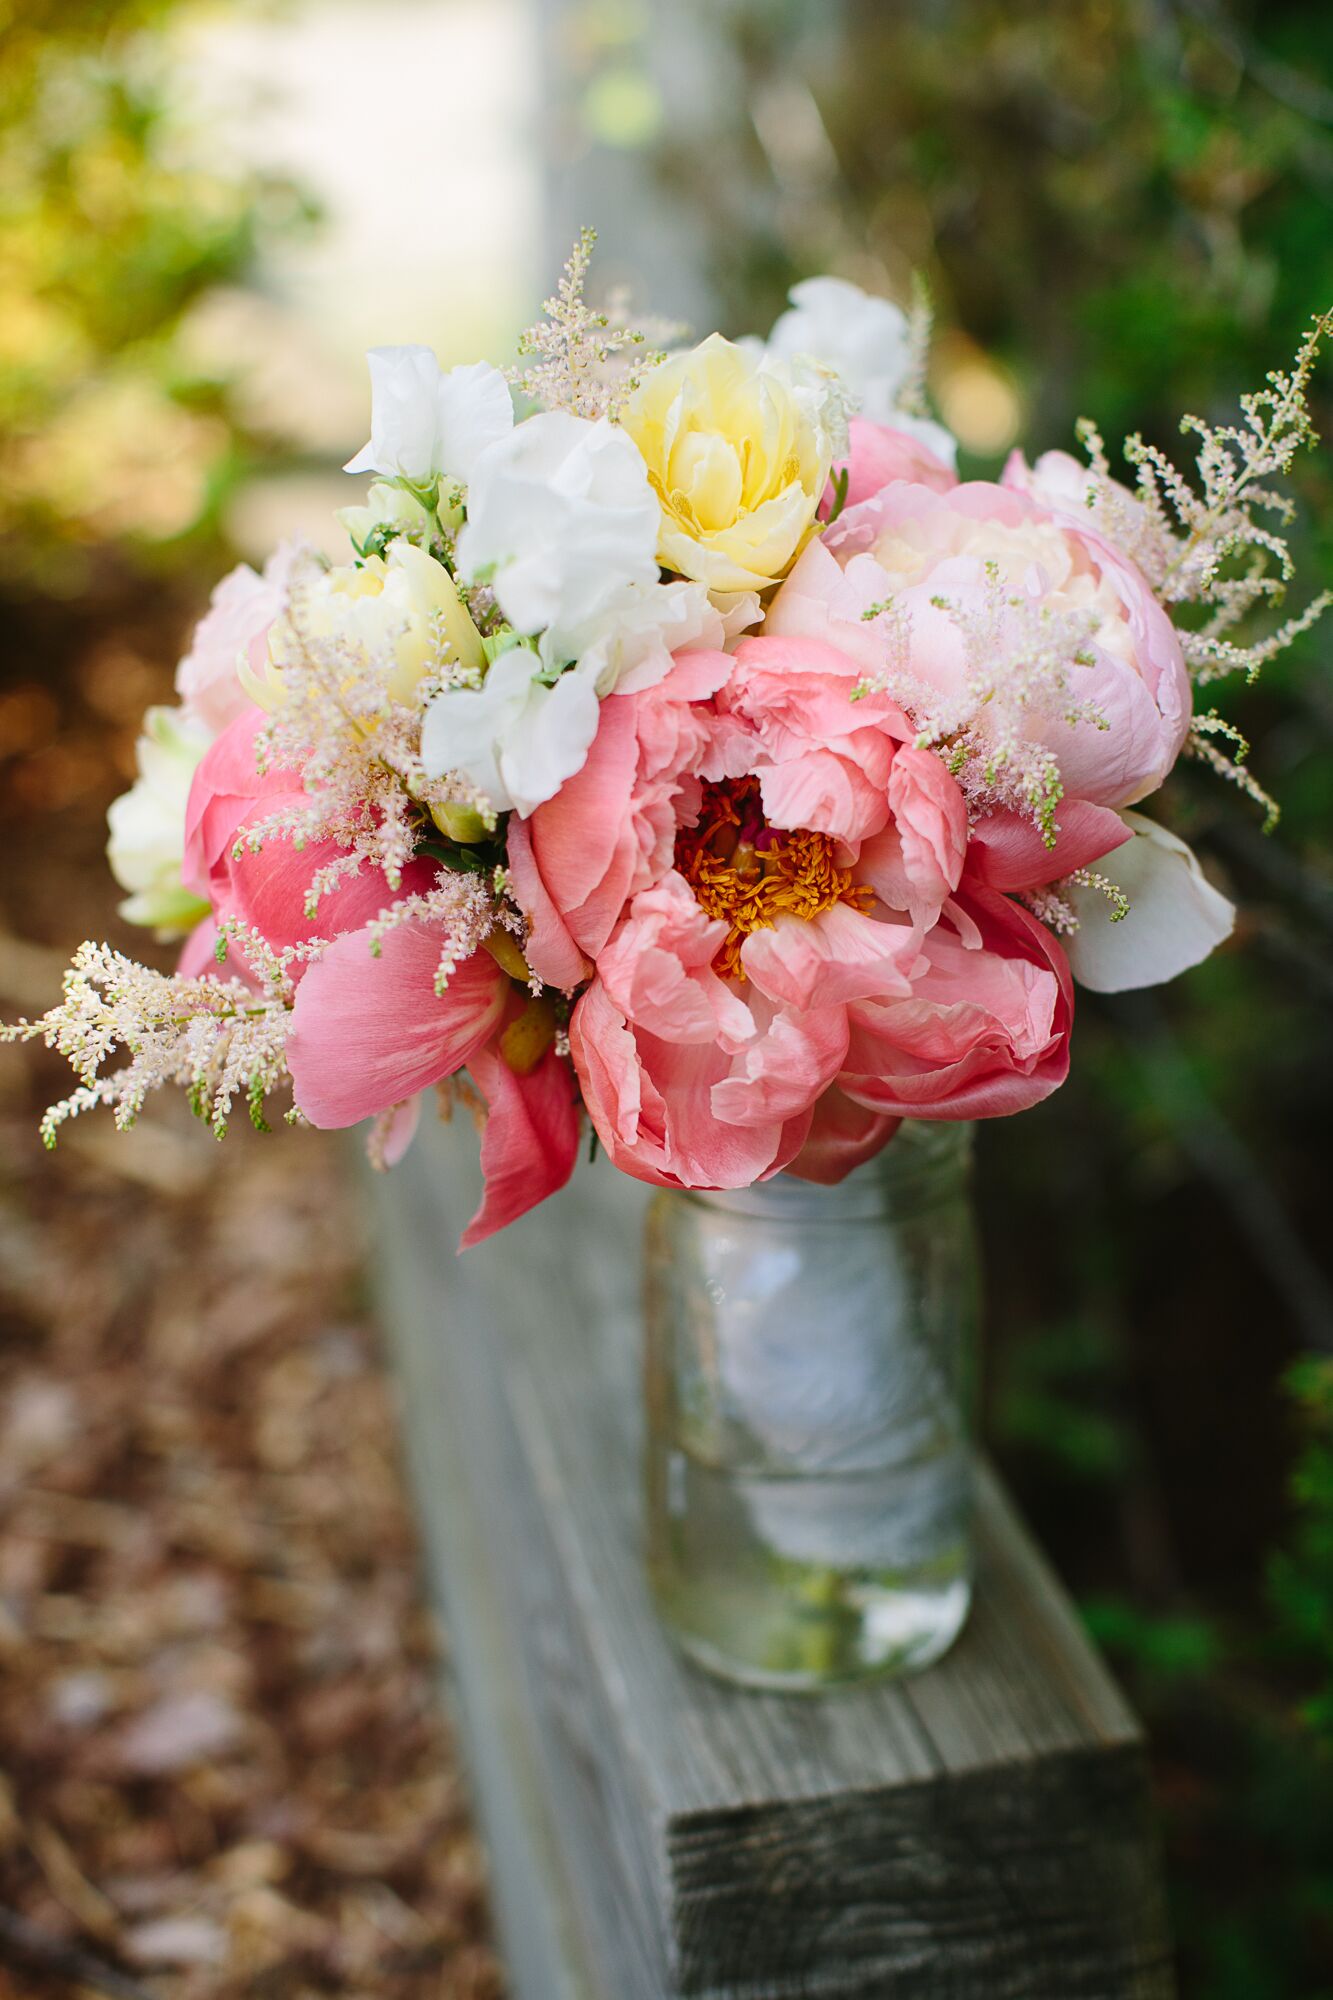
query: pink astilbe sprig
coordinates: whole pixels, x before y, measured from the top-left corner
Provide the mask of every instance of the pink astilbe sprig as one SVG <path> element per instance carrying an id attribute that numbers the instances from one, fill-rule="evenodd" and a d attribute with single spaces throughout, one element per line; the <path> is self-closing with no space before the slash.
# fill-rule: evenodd
<path id="1" fill-rule="evenodd" d="M 229 943 L 251 967 L 255 983 L 209 975 L 189 978 L 148 969 L 103 943 L 82 943 L 64 978 L 64 999 L 39 1020 L 0 1026 L 0 1041 L 40 1040 L 66 1057 L 79 1077 L 79 1088 L 45 1112 L 40 1129 L 44 1145 L 54 1148 L 61 1125 L 86 1111 L 109 1106 L 119 1130 L 133 1127 L 150 1092 L 170 1084 L 185 1089 L 193 1109 L 220 1140 L 225 1135 L 234 1098 L 243 1094 L 256 1129 L 265 1130 L 264 1099 L 287 1082 L 286 1045 L 294 989 L 292 967 L 313 954 L 310 947 L 275 952 L 247 926 L 226 925 L 222 949 Z M 129 1059 L 110 1069 L 105 1066 L 123 1053 Z"/>
<path id="2" fill-rule="evenodd" d="M 394 890 L 414 854 L 432 805 L 474 805 L 487 820 L 495 818 L 472 784 L 457 772 L 429 777 L 421 761 L 421 727 L 426 702 L 446 687 L 475 684 L 476 675 L 457 661 L 440 617 L 435 618 L 434 649 L 407 696 L 392 692 L 398 663 L 393 653 L 318 631 L 310 614 L 310 594 L 323 572 L 319 559 L 307 553 L 294 569 L 286 618 L 287 645 L 269 718 L 255 739 L 261 769 L 286 768 L 301 772 L 305 798 L 254 821 L 237 845 L 255 852 L 273 838 L 289 839 L 296 847 L 329 840 L 344 850 L 311 878 L 305 913 L 313 919 L 323 897 L 367 864 L 381 869 Z"/>
<path id="3" fill-rule="evenodd" d="M 1025 723 L 1034 705 L 1071 723 L 1105 729 L 1105 716 L 1078 691 L 1077 672 L 1092 666 L 1100 614 L 1062 609 L 1011 587 L 988 561 L 984 587 L 978 598 L 964 602 L 941 592 L 930 602 L 946 615 L 963 639 L 965 671 L 960 683 L 949 692 L 913 673 L 910 621 L 895 600 L 869 605 L 861 617 L 876 623 L 888 646 L 885 667 L 857 690 L 887 692 L 917 727 L 916 747 L 936 751 L 958 783 L 973 815 L 1002 803 L 1034 818 L 1048 846 L 1056 839 L 1056 815 L 1064 790 L 1056 752 L 1033 738 Z"/>

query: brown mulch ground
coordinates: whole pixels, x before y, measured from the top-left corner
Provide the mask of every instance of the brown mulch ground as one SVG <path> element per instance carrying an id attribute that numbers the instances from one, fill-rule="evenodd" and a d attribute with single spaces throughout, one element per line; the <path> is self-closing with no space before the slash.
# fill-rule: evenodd
<path id="1" fill-rule="evenodd" d="M 157 1106 L 128 1140 L 90 1119 L 44 1155 L 34 1114 L 67 1086 L 60 1061 L 35 1047 L 0 1056 L 0 2000 L 115 1993 L 167 2000 L 497 2000 L 503 1985 L 489 1945 L 482 1863 L 436 1693 L 434 1636 L 421 1597 L 393 1413 L 363 1288 L 360 1230 L 338 1145 L 316 1133 L 234 1134 L 219 1148 L 175 1106 Z M 63 942 L 89 929 L 89 901 L 111 901 L 99 857 L 105 773 L 75 790 L 8 880 L 8 931 L 0 935 L 0 1015 L 39 1011 L 57 995 Z M 78 755 L 79 734 L 51 711 L 50 738 L 16 759 L 20 785 L 33 756 Z"/>

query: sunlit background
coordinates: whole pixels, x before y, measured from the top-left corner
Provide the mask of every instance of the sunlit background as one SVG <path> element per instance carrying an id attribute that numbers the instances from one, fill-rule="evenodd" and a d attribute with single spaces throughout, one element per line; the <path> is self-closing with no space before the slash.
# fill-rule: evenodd
<path id="1" fill-rule="evenodd" d="M 135 738 L 218 574 L 294 533 L 337 548 L 331 510 L 355 492 L 338 467 L 366 436 L 365 346 L 424 340 L 447 361 L 508 355 L 583 223 L 599 229 L 598 282 L 702 329 L 765 330 L 797 277 L 830 269 L 904 300 L 920 273 L 938 313 L 930 390 L 972 473 L 994 477 L 1010 447 L 1066 444 L 1079 414 L 1177 446 L 1183 409 L 1218 417 L 1292 351 L 1311 309 L 1333 305 L 1333 10 L 1313 0 L 903 0 L 294 0 L 288 5 L 0 0 L 0 599 L 8 656 L 0 703 L 0 1001 L 8 1014 L 50 1004 L 68 948 L 89 934 L 135 949 L 100 857 L 106 802 L 131 779 Z M 1213 2000 L 1311 2000 L 1333 1989 L 1333 1300 L 1327 1255 L 1328 1135 L 1333 1117 L 1333 684 L 1328 633 L 1318 630 L 1256 689 L 1222 692 L 1285 816 L 1268 842 L 1246 802 L 1190 772 L 1175 793 L 1175 819 L 1245 910 L 1234 946 L 1163 994 L 1080 1007 L 1073 1082 L 1041 1110 L 983 1136 L 980 1195 L 989 1262 L 988 1439 L 1150 1726 L 1185 1993 Z M 375 1368 L 351 1250 L 331 1259 L 318 1219 L 340 1201 L 336 1155 L 315 1139 L 228 1139 L 226 1165 L 163 1111 L 127 1144 L 78 1128 L 53 1164 L 38 1158 L 31 1115 L 60 1079 L 48 1058 L 7 1054 L 1 1071 L 4 1461 L 48 1493 L 163 1518 L 142 1464 L 219 1466 L 284 1508 L 299 1473 L 317 1515 L 347 1345 L 328 1347 L 330 1321 L 357 1318 L 357 1367 Z M 365 1848 L 354 1894 L 287 1831 L 279 1805 L 319 1775 L 346 1816 L 424 1811 L 387 1749 L 331 1778 L 328 1746 L 269 1774 L 262 1807 L 188 1775 L 129 1809 L 107 1792 L 107 1743 L 146 1702 L 169 1646 L 258 1732 L 283 1700 L 307 1708 L 305 1640 L 272 1659 L 236 1553 L 206 1552 L 235 1621 L 185 1637 L 147 1621 L 131 1662 L 90 1612 L 83 1644 L 70 1603 L 147 1602 L 129 1541 L 79 1556 L 81 1514 L 72 1529 L 0 1528 L 0 1702 L 33 1748 L 0 1805 L 1 1896 L 56 1932 L 119 1954 L 130 1931 L 185 1921 L 167 1883 L 187 1875 L 204 1915 L 136 1959 L 175 1996 L 238 1995 L 304 1950 L 312 1993 L 491 1994 L 479 1877 L 456 1799 L 408 1866 Z M 135 1384 L 167 1381 L 178 1424 L 213 1392 L 197 1325 L 240 1352 L 235 1322 L 275 1295 L 289 1301 L 247 1359 L 244 1399 L 309 1423 L 169 1446 L 134 1430 Z M 1301 466 L 1300 570 L 1308 593 L 1333 578 L 1333 460 L 1326 449 Z M 427 1643 L 364 1658 L 349 1637 L 349 1682 L 425 1702 Z M 372 1588 L 410 1590 L 410 1532 L 396 1506 Z M 194 1335 L 143 1273 L 188 1286 L 203 1291 Z M 354 1576 L 312 1541 L 302 1589 Z M 154 1591 L 180 1590 L 177 1541 L 166 1531 Z M 363 1445 L 391 1482 L 388 1418 Z M 1333 432 L 1333 362 L 1316 391 L 1322 429 Z M 405 1742 L 404 1709 L 387 1705 L 381 1746 Z M 294 1275 L 324 1259 L 300 1316 Z M 401 1963 L 374 1953 L 397 1925 Z M 119 1381 L 116 1430 L 98 1397 Z"/>

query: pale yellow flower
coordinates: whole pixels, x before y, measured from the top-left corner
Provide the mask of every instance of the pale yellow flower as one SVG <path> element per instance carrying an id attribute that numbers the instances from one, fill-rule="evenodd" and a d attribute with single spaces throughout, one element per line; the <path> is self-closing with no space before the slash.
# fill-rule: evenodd
<path id="1" fill-rule="evenodd" d="M 623 406 L 618 421 L 638 445 L 663 512 L 657 552 L 662 566 L 722 593 L 767 589 L 785 575 L 813 530 L 833 455 L 833 437 L 822 384 L 805 382 L 786 366 L 757 358 L 715 334 L 693 350 L 671 357 L 650 371 Z"/>
<path id="2" fill-rule="evenodd" d="M 381 658 L 386 665 L 385 692 L 389 699 L 409 702 L 423 676 L 450 667 L 478 676 L 485 660 L 481 639 L 448 571 L 422 549 L 402 539 L 394 539 L 385 556 L 369 556 L 360 563 L 317 570 L 296 582 L 289 610 L 276 620 L 269 637 L 269 667 L 261 678 L 241 665 L 241 679 L 252 699 L 271 711 L 282 702 L 282 669 L 287 660 L 301 653 L 304 641 L 343 648 L 357 658 Z"/>

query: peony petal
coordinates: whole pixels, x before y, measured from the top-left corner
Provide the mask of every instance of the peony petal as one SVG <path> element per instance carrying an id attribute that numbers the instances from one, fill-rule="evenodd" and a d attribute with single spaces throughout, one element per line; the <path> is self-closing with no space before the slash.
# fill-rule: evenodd
<path id="1" fill-rule="evenodd" d="M 887 907 L 908 912 L 915 924 L 932 925 L 961 878 L 968 842 L 967 807 L 960 789 L 937 755 L 906 744 L 897 749 L 889 775 L 888 802 L 893 816 L 891 825 L 862 847 L 858 873 L 873 886 Z"/>
<path id="2" fill-rule="evenodd" d="M 661 882 L 638 894 L 597 961 L 598 976 L 616 1007 L 639 1029 L 667 1043 L 701 1043 L 731 1052 L 754 1039 L 755 1028 L 750 1010 L 713 967 L 713 960 L 726 938 L 727 928 L 721 920 L 709 918 L 679 874 L 672 870 Z"/>
<path id="3" fill-rule="evenodd" d="M 456 966 L 441 996 L 433 985 L 444 939 L 440 926 L 407 922 L 385 933 L 379 957 L 373 956 L 367 928 L 342 935 L 308 969 L 297 991 L 287 1048 L 296 1104 L 311 1123 L 322 1128 L 342 1128 L 389 1108 L 464 1066 L 497 1028 L 511 985 L 488 952 L 480 950 Z"/>
<path id="4" fill-rule="evenodd" d="M 849 423 L 849 451 L 847 459 L 833 469 L 835 476 L 844 469 L 848 476 L 843 508 L 859 504 L 892 482 L 905 480 L 942 491 L 957 485 L 957 476 L 947 458 L 952 441 L 944 428 L 929 421 L 905 417 L 886 423 L 855 415 Z M 826 514 L 830 509 L 833 488 L 830 482 L 821 511 Z M 915 420 L 918 430 L 907 429 Z"/>
<path id="5" fill-rule="evenodd" d="M 258 992 L 259 986 L 254 969 L 233 945 L 229 947 L 225 960 L 220 964 L 215 953 L 219 935 L 216 920 L 211 915 L 199 923 L 185 941 L 175 970 L 182 978 L 214 977 L 220 979 L 238 979 Z"/>
<path id="6" fill-rule="evenodd" d="M 414 1139 L 419 1125 L 421 1100 L 419 1095 L 392 1107 L 388 1125 L 380 1150 L 380 1162 L 385 1169 L 396 1166 L 407 1153 Z"/>
<path id="7" fill-rule="evenodd" d="M 852 1032 L 847 1063 L 838 1083 L 850 1098 L 872 1110 L 895 1115 L 950 1119 L 1009 1115 L 1039 1101 L 1060 1085 L 1067 1074 L 1073 1005 L 1069 967 L 1058 942 L 1027 910 L 990 890 L 977 888 L 959 901 L 959 912 L 978 935 L 975 945 L 951 935 L 942 923 L 925 936 L 909 1000 L 856 1003 L 849 1010 Z"/>
<path id="8" fill-rule="evenodd" d="M 514 896 L 530 927 L 524 953 L 535 974 L 545 983 L 565 990 L 575 987 L 589 974 L 591 966 L 572 938 L 548 890 L 533 852 L 530 824 L 515 815 L 508 825 L 506 859 Z"/>
<path id="9" fill-rule="evenodd" d="M 711 1109 L 718 1119 L 734 1125 L 756 1127 L 784 1121 L 805 1112 L 835 1077 L 847 1054 L 848 1030 L 845 1008 L 833 1005 L 798 1014 L 775 1009 L 764 1033 L 737 1056 L 731 1074 L 711 1087 Z"/>
<path id="10" fill-rule="evenodd" d="M 1000 808 L 981 817 L 972 828 L 967 859 L 969 878 L 1005 893 L 1041 887 L 1101 859 L 1131 837 L 1120 815 L 1108 808 L 1068 797 L 1058 807 L 1056 844 L 1048 848 L 1034 819 L 1009 808 Z"/>
<path id="11" fill-rule="evenodd" d="M 1120 816 L 1133 837 L 1101 864 L 1098 871 L 1121 888 L 1129 900 L 1129 912 L 1113 922 L 1111 903 L 1098 889 L 1072 886 L 1065 892 L 1079 919 L 1079 928 L 1064 946 L 1076 980 L 1091 990 L 1112 993 L 1163 983 L 1205 959 L 1232 931 L 1236 914 L 1231 903 L 1207 881 L 1193 852 L 1174 835 L 1137 813 L 1128 811 Z"/>
<path id="12" fill-rule="evenodd" d="M 484 1199 L 461 1238 L 460 1251 L 470 1248 L 513 1221 L 566 1184 L 576 1163 L 580 1118 L 575 1081 L 568 1061 L 550 1049 L 533 1070 L 519 1076 L 505 1061 L 493 1043 L 474 1052 L 468 1065 L 472 1080 L 487 1102 L 487 1118 L 481 1142 L 481 1162 L 485 1180 Z"/>
<path id="13" fill-rule="evenodd" d="M 837 1184 L 858 1166 L 876 1155 L 895 1134 L 902 1120 L 856 1104 L 835 1086 L 826 1090 L 815 1105 L 810 1132 L 804 1145 L 787 1169 L 793 1176 L 825 1185 Z"/>
<path id="14" fill-rule="evenodd" d="M 799 1010 L 858 1000 L 908 996 L 911 989 L 904 967 L 916 954 L 915 932 L 908 926 L 875 920 L 840 902 L 809 921 L 782 914 L 771 929 L 756 931 L 746 939 L 740 955 L 749 979 L 771 999 Z"/>
<path id="15" fill-rule="evenodd" d="M 579 944 L 592 955 L 604 944 L 627 893 L 633 863 L 632 846 L 626 825 L 636 765 L 635 704 L 645 698 L 612 696 L 602 703 L 597 733 L 582 768 L 530 820 L 533 853 L 549 893 Z M 616 886 L 604 899 L 611 913 L 606 923 L 579 924 L 580 907 L 604 889 L 611 874 Z"/>
<path id="16" fill-rule="evenodd" d="M 274 770 L 259 776 L 254 737 L 267 720 L 264 710 L 249 704 L 209 747 L 195 772 L 186 807 L 182 877 L 186 887 L 202 897 L 208 897 L 213 871 L 225 855 L 238 827 L 258 799 L 276 798 L 301 787 L 294 773 Z"/>

